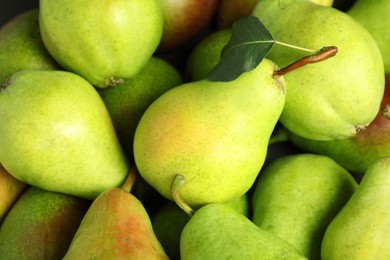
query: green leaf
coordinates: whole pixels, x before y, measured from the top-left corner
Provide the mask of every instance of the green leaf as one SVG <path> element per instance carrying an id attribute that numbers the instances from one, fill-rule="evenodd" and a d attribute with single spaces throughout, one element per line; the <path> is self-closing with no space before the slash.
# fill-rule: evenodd
<path id="1" fill-rule="evenodd" d="M 257 67 L 258 65 L 269 52 L 272 48 L 275 42 L 274 38 L 257 17 L 253 16 L 250 16 L 243 18 L 233 24 L 231 39 L 222 51 L 221 58 L 219 62 L 210 73 L 207 78 L 209 81 L 231 81 L 239 77 L 242 73 L 250 71 Z"/>

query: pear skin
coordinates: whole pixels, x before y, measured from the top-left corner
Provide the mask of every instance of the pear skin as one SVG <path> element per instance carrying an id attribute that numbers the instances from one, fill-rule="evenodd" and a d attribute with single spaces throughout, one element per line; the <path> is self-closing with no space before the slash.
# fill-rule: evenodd
<path id="1" fill-rule="evenodd" d="M 183 79 L 175 67 L 161 58 L 152 57 L 141 71 L 133 77 L 125 80 L 121 85 L 111 88 L 98 89 L 98 92 L 103 100 L 111 117 L 119 139 L 124 150 L 130 160 L 133 157 L 132 152 L 134 133 L 137 125 L 142 115 L 146 109 L 155 99 L 168 90 L 183 83 Z"/>
<path id="2" fill-rule="evenodd" d="M 359 131 L 368 126 L 375 118 L 379 110 L 384 91 L 384 66 L 382 56 L 376 42 L 370 33 L 360 24 L 349 15 L 335 8 L 319 5 L 307 0 L 261 0 L 255 7 L 253 15 L 259 18 L 277 41 L 317 51 L 325 46 L 336 46 L 338 50 L 337 54 L 333 57 L 324 61 L 306 66 L 285 75 L 285 79 L 287 87 L 286 104 L 280 119 L 281 123 L 289 130 L 297 135 L 316 140 L 325 140 L 344 139 L 354 136 Z M 306 51 L 296 50 L 280 45 L 275 45 L 267 57 L 283 67 L 307 55 Z"/>
<path id="3" fill-rule="evenodd" d="M 13 75 L 0 89 L 0 137 L 0 160 L 5 169 L 16 178 L 24 182 L 42 189 L 64 193 L 88 199 L 93 199 L 104 190 L 122 185 L 130 168 L 129 163 L 120 145 L 108 112 L 102 100 L 92 85 L 81 77 L 73 73 L 64 71 L 28 70 L 22 70 Z"/>
<path id="4" fill-rule="evenodd" d="M 250 260 L 267 259 L 308 259 L 298 253 L 296 248 L 281 238 L 258 227 L 246 217 L 229 207 L 225 205 L 217 203 L 213 203 L 204 206 L 197 210 L 183 229 L 180 240 L 180 252 L 182 260 L 211 259 L 246 259 Z"/>
<path id="5" fill-rule="evenodd" d="M 372 123 L 365 129 L 360 131 L 354 136 L 350 138 L 341 140 L 321 141 L 313 140 L 299 136 L 287 131 L 289 140 L 297 147 L 305 151 L 329 156 L 339 164 L 352 173 L 359 174 L 364 174 L 370 165 L 378 159 L 382 157 L 390 156 L 390 119 L 386 116 L 385 111 L 390 104 L 390 75 L 386 75 L 386 80 L 385 93 L 382 100 L 381 109 Z"/>
<path id="6" fill-rule="evenodd" d="M 284 105 L 285 87 L 283 77 L 276 79 L 271 78 L 277 66 L 272 62 L 265 59 L 253 70 L 243 74 L 234 81 L 226 82 L 213 82 L 204 80 L 183 84 L 166 92 L 147 108 L 137 127 L 134 140 L 134 159 L 141 176 L 163 196 L 172 200 L 171 185 L 177 173 L 185 178 L 185 184 L 180 190 L 180 197 L 191 206 L 196 207 L 213 202 L 226 202 L 242 195 L 251 187 L 259 172 L 264 162 L 267 151 L 269 138 L 277 122 Z"/>
<path id="7" fill-rule="evenodd" d="M 15 178 L 7 172 L 0 163 L 0 199 L 1 197 L 0 206 L 0 224 L 8 212 L 11 208 L 28 186 L 27 184 Z"/>
<path id="8" fill-rule="evenodd" d="M 65 194 L 47 191 L 31 186 L 20 196 L 20 197 L 9 212 L 0 228 L 0 255 L 2 259 L 61 259 L 65 254 L 82 219 L 90 204 L 90 202 L 77 197 Z"/>
<path id="9" fill-rule="evenodd" d="M 281 238 L 295 246 L 301 254 L 310 259 L 320 259 L 322 237 L 328 225 L 354 193 L 358 185 L 353 176 L 329 157 L 312 154 L 295 154 L 280 157 L 270 162 L 262 171 L 257 182 L 254 186 L 254 193 L 252 197 L 253 221 L 259 227 Z"/>
<path id="10" fill-rule="evenodd" d="M 163 24 L 162 11 L 158 0 L 150 0 L 146 1 L 138 0 L 115 0 L 94 2 L 79 0 L 68 1 L 58 0 L 54 2 L 49 0 L 41 0 L 39 4 L 39 24 L 43 42 L 49 52 L 64 69 L 75 73 L 87 79 L 93 85 L 101 88 L 120 85 L 124 79 L 133 77 L 143 68 L 155 51 L 161 39 Z"/>
<path id="11" fill-rule="evenodd" d="M 390 11 L 390 2 L 386 0 L 366 1 L 368 0 L 357 0 L 359 1 L 354 1 L 352 6 L 345 12 L 365 27 L 370 33 L 373 37 L 377 43 L 381 52 L 383 59 L 386 73 L 390 73 L 390 46 L 389 48 L 390 35 L 388 32 L 388 26 L 390 22 L 389 16 L 387 15 Z"/>
<path id="12" fill-rule="evenodd" d="M 39 13 L 39 9 L 32 9 L 19 14 L 5 24 L 0 29 L 0 84 L 19 70 L 24 69 L 58 69 L 59 66 L 47 50 L 42 41 L 38 21 Z"/>
<path id="13" fill-rule="evenodd" d="M 218 8 L 217 17 L 217 29 L 230 28 L 234 22 L 244 17 L 249 16 L 252 12 L 254 8 L 259 1 L 260 0 L 221 0 Z"/>
<path id="14" fill-rule="evenodd" d="M 66 254 L 63 260 L 80 259 L 168 259 L 166 253 L 155 235 L 149 216 L 141 202 L 125 188 L 112 188 L 101 193 L 92 203 L 84 217 L 72 241 Z M 132 177 L 129 175 L 128 180 Z"/>
<path id="15" fill-rule="evenodd" d="M 390 157 L 383 157 L 374 162 L 368 169 L 364 175 L 356 191 L 348 202 L 331 222 L 327 229 L 322 241 L 321 256 L 323 260 L 336 259 L 361 259 L 363 260 L 390 259 L 390 250 L 389 246 L 390 236 L 388 231 L 390 230 Z"/>

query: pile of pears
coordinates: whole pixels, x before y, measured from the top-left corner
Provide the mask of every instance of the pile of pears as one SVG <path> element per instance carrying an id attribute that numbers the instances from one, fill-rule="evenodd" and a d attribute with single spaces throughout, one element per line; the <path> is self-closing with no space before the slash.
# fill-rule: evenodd
<path id="1" fill-rule="evenodd" d="M 390 84 L 390 37 L 390 1 L 355 0 L 348 8 L 340 8 L 331 0 L 235 0 L 183 1 L 182 9 L 166 0 L 55 1 L 40 0 L 38 7 L 19 13 L 0 28 L 0 259 L 311 259 L 390 259 Z M 274 45 L 266 53 L 261 47 L 267 40 L 247 40 L 231 49 L 238 31 L 245 36 L 257 30 L 246 18 L 254 19 L 272 36 Z M 233 69 L 211 77 L 221 63 Z M 240 72 L 237 78 L 227 74 L 235 70 Z"/>

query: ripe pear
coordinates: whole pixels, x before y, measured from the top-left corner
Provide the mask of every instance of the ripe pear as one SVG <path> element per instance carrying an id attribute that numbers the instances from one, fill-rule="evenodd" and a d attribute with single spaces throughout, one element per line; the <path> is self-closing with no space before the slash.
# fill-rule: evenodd
<path id="1" fill-rule="evenodd" d="M 174 50 L 193 40 L 204 30 L 210 27 L 217 10 L 219 2 L 218 0 L 183 0 L 179 1 L 171 0 L 159 0 L 163 15 L 163 33 L 158 48 L 158 52 L 165 52 Z"/>
<path id="2" fill-rule="evenodd" d="M 255 260 L 262 259 L 308 259 L 298 253 L 295 247 L 277 236 L 260 228 L 247 218 L 231 208 L 225 205 L 217 203 L 211 203 L 200 208 L 191 218 L 184 228 L 181 235 L 180 242 L 180 249 L 181 259 L 185 260 L 189 259 L 193 260 L 198 259 L 251 259 Z"/>
<path id="3" fill-rule="evenodd" d="M 84 217 L 72 241 L 66 254 L 63 259 L 66 260 L 77 259 L 168 259 L 160 243 L 154 233 L 149 216 L 142 204 L 130 191 L 135 177 L 135 172 L 131 171 L 126 182 L 122 187 L 109 189 L 101 193 L 92 203 Z"/>
<path id="4" fill-rule="evenodd" d="M 108 112 L 102 100 L 93 86 L 84 79 L 76 74 L 64 71 L 23 70 L 13 75 L 0 89 L 0 156 L 0 160 L 6 170 L 17 179 L 42 189 L 66 193 L 88 199 L 93 199 L 104 190 L 121 185 L 126 178 L 129 168 L 129 163 L 120 145 Z"/>
<path id="5" fill-rule="evenodd" d="M 121 84 L 123 79 L 132 77 L 142 69 L 156 50 L 162 36 L 163 18 L 161 8 L 158 0 L 124 0 L 94 1 L 74 0 L 70 1 L 62 0 L 55 1 L 45 0 L 40 0 L 40 6 L 39 23 L 43 41 L 47 49 L 63 68 L 82 76 L 95 86 L 102 88 Z"/>
<path id="6" fill-rule="evenodd" d="M 336 56 L 319 63 L 305 66 L 286 75 L 285 80 L 288 87 L 285 107 L 281 116 L 280 121 L 288 130 L 303 137 L 318 140 L 344 139 L 354 136 L 357 132 L 366 127 L 373 121 L 379 110 L 384 91 L 384 69 L 383 60 L 377 44 L 369 32 L 349 15 L 335 8 L 319 5 L 307 0 L 261 0 L 252 13 L 263 22 L 265 26 L 278 41 L 301 47 L 317 50 L 325 46 L 335 46 L 339 49 Z M 307 55 L 301 50 L 296 50 L 280 45 L 275 45 L 267 57 L 282 67 Z"/>
<path id="7" fill-rule="evenodd" d="M 382 100 L 381 109 L 372 123 L 365 129 L 359 132 L 354 136 L 350 138 L 341 140 L 319 141 L 301 137 L 289 132 L 288 133 L 290 141 L 296 146 L 305 151 L 326 155 L 330 157 L 346 169 L 353 173 L 360 174 L 364 174 L 372 163 L 381 157 L 390 156 L 390 119 L 386 117 L 385 111 L 390 105 L 390 75 L 386 75 L 386 80 L 385 93 Z"/>
<path id="8" fill-rule="evenodd" d="M 390 73 L 390 45 L 389 47 L 390 35 L 388 31 L 390 22 L 390 18 L 387 16 L 390 11 L 390 1 L 384 0 L 375 1 L 365 0 L 357 0 L 359 1 L 354 1 L 353 5 L 346 11 L 350 16 L 356 20 L 366 28 L 370 33 L 373 37 L 377 43 L 381 52 L 383 59 L 386 73 Z"/>
<path id="9" fill-rule="evenodd" d="M 1 197 L 0 206 L 0 224 L 1 224 L 5 216 L 28 186 L 27 184 L 15 178 L 7 172 L 0 163 L 0 199 Z"/>
<path id="10" fill-rule="evenodd" d="M 89 201 L 73 196 L 61 193 L 47 191 L 31 186 L 21 195 L 21 196 L 12 208 L 0 228 L 0 255 L 2 259 L 60 259 L 64 256 L 79 225 L 90 204 Z"/>
<path id="11" fill-rule="evenodd" d="M 260 0 L 221 0 L 218 7 L 217 16 L 217 28 L 220 29 L 226 28 L 230 28 L 234 22 L 244 17 L 249 16 L 252 12 L 254 8 L 259 1 Z"/>
<path id="12" fill-rule="evenodd" d="M 323 260 L 334 259 L 360 259 L 364 260 L 377 259 L 390 259 L 390 250 L 389 245 L 390 237 L 389 233 L 390 225 L 390 157 L 383 157 L 374 162 L 368 169 L 364 175 L 356 191 L 347 203 L 332 221 L 328 227 L 322 241 L 322 251 L 321 256 Z"/>
<path id="13" fill-rule="evenodd" d="M 168 200 L 153 216 L 152 221 L 153 228 L 157 238 L 158 238 L 170 259 L 175 260 L 175 259 L 180 260 L 180 237 L 183 229 L 190 219 L 190 216 L 176 204 L 173 202 Z M 223 204 L 235 210 L 239 213 L 249 218 L 249 211 L 250 207 L 247 193 L 241 196 L 231 201 L 225 203 Z"/>
<path id="14" fill-rule="evenodd" d="M 284 105 L 285 95 L 285 84 L 282 76 L 276 79 L 272 77 L 277 65 L 270 60 L 264 59 L 256 68 L 251 71 L 242 74 L 237 79 L 227 82 L 215 82 L 203 80 L 186 83 L 167 91 L 151 104 L 143 115 L 136 129 L 134 140 L 134 159 L 141 176 L 162 195 L 168 199 L 174 199 L 171 190 L 171 186 L 174 181 L 181 185 L 179 197 L 189 205 L 195 208 L 211 202 L 226 202 L 242 195 L 247 192 L 254 182 L 265 160 L 270 136 L 277 122 Z"/>
<path id="15" fill-rule="evenodd" d="M 321 240 L 328 225 L 354 193 L 358 185 L 353 176 L 329 157 L 312 154 L 295 154 L 280 157 L 270 162 L 263 170 L 254 186 L 254 193 L 252 197 L 253 221 L 259 227 L 285 240 L 295 246 L 301 254 L 310 259 L 320 259 Z"/>
<path id="16" fill-rule="evenodd" d="M 175 67 L 168 62 L 160 58 L 152 57 L 141 71 L 132 78 L 124 80 L 123 84 L 116 87 L 99 89 L 98 92 L 103 100 L 109 112 L 119 139 L 122 146 L 128 157 L 132 159 L 132 152 L 134 133 L 137 125 L 142 115 L 148 106 L 158 97 L 169 89 L 183 83 L 183 79 Z"/>
<path id="17" fill-rule="evenodd" d="M 232 30 L 229 28 L 225 29 L 221 29 L 213 32 L 204 37 L 200 42 L 198 42 L 190 52 L 185 65 L 185 74 L 184 76 L 187 81 L 195 81 L 205 79 L 212 70 L 218 63 L 220 60 L 222 51 L 225 46 L 231 38 L 232 34 Z"/>
<path id="18" fill-rule="evenodd" d="M 13 74 L 22 69 L 57 69 L 60 67 L 50 55 L 42 41 L 38 21 L 39 13 L 38 9 L 32 9 L 21 13 L 10 20 L 0 28 L 0 84 Z"/>

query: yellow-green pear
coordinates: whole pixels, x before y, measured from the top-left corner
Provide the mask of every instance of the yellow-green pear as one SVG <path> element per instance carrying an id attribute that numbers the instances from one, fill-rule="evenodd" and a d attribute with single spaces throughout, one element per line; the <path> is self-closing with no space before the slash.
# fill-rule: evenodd
<path id="1" fill-rule="evenodd" d="M 378 45 L 382 54 L 383 59 L 386 73 L 390 73 L 390 44 L 389 46 L 390 38 L 389 28 L 390 24 L 390 18 L 388 15 L 390 11 L 390 1 L 386 0 L 378 0 L 374 1 L 370 0 L 356 0 L 353 4 L 347 11 L 350 16 L 356 20 L 366 28 L 374 38 Z"/>
<path id="2" fill-rule="evenodd" d="M 344 259 L 367 260 L 390 259 L 390 246 L 389 248 L 390 235 L 390 157 L 383 157 L 372 163 L 364 175 L 358 187 L 355 192 L 347 203 L 335 217 L 327 228 L 322 241 L 321 256 L 322 260 L 335 260 Z"/>
<path id="3" fill-rule="evenodd" d="M 312 260 L 320 259 L 322 238 L 328 225 L 356 190 L 357 183 L 352 175 L 330 158 L 325 156 L 312 154 L 294 154 L 280 157 L 270 162 L 262 171 L 257 182 L 254 186 L 254 192 L 252 199 L 253 216 L 252 220 L 256 225 L 269 232 L 280 237 L 295 246 L 301 254 Z"/>
<path id="4" fill-rule="evenodd" d="M 22 181 L 42 189 L 64 193 L 88 199 L 93 199 L 103 191 L 122 184 L 126 177 L 129 169 L 129 163 L 120 145 L 108 112 L 102 100 L 93 86 L 83 78 L 71 72 L 51 70 L 22 70 L 13 75 L 0 88 L 0 160 L 5 169 L 12 175 Z"/>
<path id="5" fill-rule="evenodd" d="M 371 34 L 361 25 L 349 15 L 337 9 L 316 4 L 309 0 L 261 0 L 255 7 L 253 15 L 259 18 L 275 39 L 281 42 L 314 50 L 318 50 L 326 46 L 336 46 L 338 51 L 335 56 L 322 62 L 305 66 L 286 75 L 285 79 L 287 87 L 286 103 L 280 121 L 285 127 L 295 134 L 308 138 L 319 140 L 345 139 L 355 135 L 360 130 L 368 126 L 375 118 L 379 110 L 384 91 L 384 69 L 383 60 L 377 44 Z M 307 55 L 306 51 L 298 50 L 279 45 L 275 45 L 267 57 L 283 67 Z"/>
<path id="6" fill-rule="evenodd" d="M 112 0 L 108 1 L 60 0 L 53 1 L 49 0 L 39 0 L 39 23 L 43 42 L 50 53 L 64 69 L 71 71 L 82 76 L 95 86 L 102 88 L 121 84 L 125 78 L 133 77 L 142 69 L 156 50 L 162 36 L 163 22 L 162 11 L 158 0 Z"/>
<path id="7" fill-rule="evenodd" d="M 148 107 L 137 126 L 134 139 L 134 159 L 141 176 L 162 195 L 169 199 L 174 199 L 171 190 L 172 183 L 183 184 L 178 194 L 190 206 L 196 207 L 213 202 L 226 202 L 242 195 L 247 192 L 254 182 L 264 162 L 267 151 L 269 139 L 283 109 L 285 98 L 285 84 L 282 76 L 276 79 L 272 77 L 277 65 L 270 60 L 264 59 L 255 69 L 244 73 L 233 81 L 225 82 L 203 80 L 186 83 L 167 91 Z"/>

